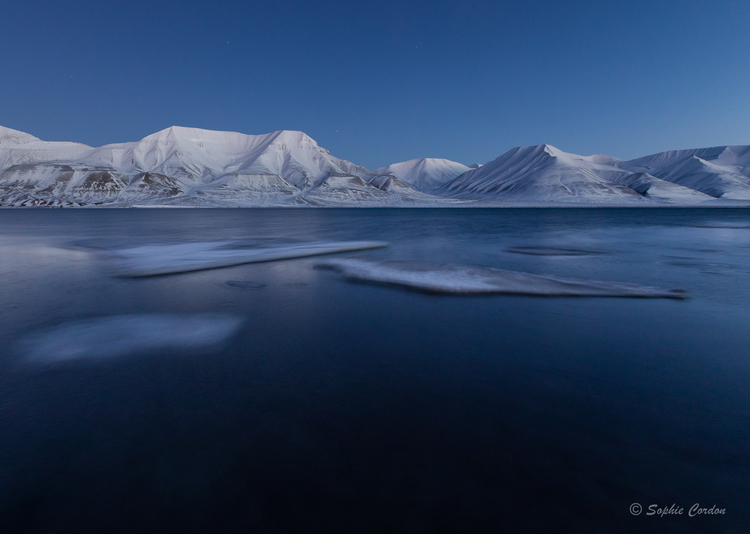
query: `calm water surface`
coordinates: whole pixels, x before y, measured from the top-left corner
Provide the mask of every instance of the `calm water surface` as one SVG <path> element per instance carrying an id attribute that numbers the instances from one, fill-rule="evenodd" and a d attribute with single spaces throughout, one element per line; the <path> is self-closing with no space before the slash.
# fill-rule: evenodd
<path id="1" fill-rule="evenodd" d="M 729 532 L 747 532 L 750 525 L 750 227 L 748 210 L 617 209 L 270 210 L 0 210 L 0 532 Z M 332 272 L 313 269 L 314 257 L 146 279 L 117 279 L 93 247 L 250 238 L 309 240 L 385 240 L 389 248 L 344 256 L 456 263 L 689 290 L 687 301 L 605 298 L 445 297 L 346 282 Z M 212 351 L 163 350 L 120 357 L 41 364 L 26 360 L 22 340 L 33 333 L 83 318 L 128 314 L 218 312 L 243 316 L 247 323 L 231 343 Z M 646 516 L 651 504 L 685 509 L 681 515 Z M 690 506 L 724 508 L 724 515 L 688 517 Z M 577 255 L 548 255 L 549 247 L 586 251 Z M 640 516 L 630 514 L 633 502 L 644 506 Z"/>

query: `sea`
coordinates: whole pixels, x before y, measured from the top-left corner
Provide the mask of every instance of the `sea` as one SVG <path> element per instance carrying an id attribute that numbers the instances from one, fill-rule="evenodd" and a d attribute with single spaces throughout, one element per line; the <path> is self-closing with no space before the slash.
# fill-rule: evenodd
<path id="1" fill-rule="evenodd" d="M 0 210 L 0 532 L 61 532 L 432 533 L 574 532 L 745 533 L 750 525 L 750 211 L 743 209 L 477 209 L 8 209 Z M 142 278 L 123 278 L 111 267 L 111 251 L 125 247 L 223 241 L 280 242 L 385 240 L 387 248 L 334 255 L 375 261 L 402 260 L 502 269 L 549 276 L 628 283 L 687 291 L 688 299 L 438 295 L 347 280 L 335 271 L 318 269 L 312 257 Z M 137 342 L 168 334 L 161 318 L 228 317 L 240 324 L 223 342 L 198 346 Z M 136 318 L 135 327 L 88 338 L 70 325 L 104 324 L 119 317 Z"/>

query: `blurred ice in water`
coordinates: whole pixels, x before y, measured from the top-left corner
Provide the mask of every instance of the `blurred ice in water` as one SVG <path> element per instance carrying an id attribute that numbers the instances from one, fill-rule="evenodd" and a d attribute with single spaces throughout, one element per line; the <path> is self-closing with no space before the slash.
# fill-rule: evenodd
<path id="1" fill-rule="evenodd" d="M 186 350 L 204 350 L 213 348 L 228 340 L 238 332 L 244 323 L 244 318 L 235 315 L 210 313 L 206 314 L 141 314 L 113 316 L 87 319 L 64 324 L 42 332 L 30 335 L 21 340 L 20 344 L 29 361 L 46 362 L 62 361 L 81 358 L 101 358 L 121 356 L 151 350 L 181 349 Z"/>
<path id="2" fill-rule="evenodd" d="M 111 251 L 116 263 L 117 275 L 125 277 L 142 277 L 185 272 L 251 263 L 288 259 L 341 252 L 372 249 L 385 247 L 388 243 L 372 241 L 310 242 L 248 246 L 242 243 L 216 241 L 160 245 L 147 245 Z"/>
<path id="3" fill-rule="evenodd" d="M 625 283 L 581 280 L 535 275 L 522 272 L 457 265 L 442 265 L 412 261 L 395 261 L 377 262 L 354 259 L 337 259 L 318 262 L 317 267 L 333 269 L 350 280 L 400 286 L 429 293 L 474 295 L 489 294 L 508 294 L 538 296 L 638 297 L 643 298 L 666 298 L 683 299 L 687 297 L 687 292 L 677 289 L 664 289 Z"/>
<path id="4" fill-rule="evenodd" d="M 568 248 L 533 246 L 518 246 L 505 248 L 506 252 L 536 256 L 583 256 L 597 254 L 602 254 L 598 251 L 596 251 Z"/>

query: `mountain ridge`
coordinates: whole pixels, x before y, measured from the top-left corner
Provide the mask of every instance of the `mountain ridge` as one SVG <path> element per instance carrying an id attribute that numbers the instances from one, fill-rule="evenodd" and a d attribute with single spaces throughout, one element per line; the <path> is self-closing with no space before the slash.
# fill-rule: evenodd
<path id="1" fill-rule="evenodd" d="M 532 203 L 574 205 L 720 205 L 732 201 L 750 201 L 750 146 L 739 145 L 668 151 L 626 161 L 602 154 L 582 156 L 563 151 L 549 144 L 513 148 L 488 163 L 467 165 L 442 158 L 417 158 L 372 170 L 334 156 L 303 131 L 283 130 L 257 135 L 174 126 L 155 132 L 138 141 L 91 147 L 80 143 L 43 141 L 33 135 L 0 126 L 0 206 L 117 206 L 152 205 L 221 206 L 332 206 L 501 205 L 505 203 Z"/>

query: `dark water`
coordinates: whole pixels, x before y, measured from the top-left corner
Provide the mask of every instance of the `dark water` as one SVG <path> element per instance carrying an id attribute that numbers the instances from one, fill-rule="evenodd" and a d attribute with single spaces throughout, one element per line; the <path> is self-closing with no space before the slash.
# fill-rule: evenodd
<path id="1" fill-rule="evenodd" d="M 742 210 L 349 210 L 1 210 L 0 224 L 0 532 L 747 532 L 750 525 L 750 229 L 750 213 Z M 689 290 L 688 301 L 601 298 L 443 297 L 345 282 L 334 273 L 313 269 L 311 258 L 136 280 L 116 279 L 97 255 L 68 245 L 100 246 L 240 238 L 386 240 L 392 246 L 356 256 L 458 263 Z M 211 352 L 183 353 L 175 350 L 40 365 L 27 362 L 18 341 L 31 333 L 84 317 L 154 313 L 221 312 L 245 316 L 247 325 L 229 345 Z M 650 505 L 684 508 L 682 515 L 645 516 Z M 724 515 L 688 517 L 690 506 L 724 508 Z M 634 502 L 645 508 L 639 517 L 628 511 Z"/>

